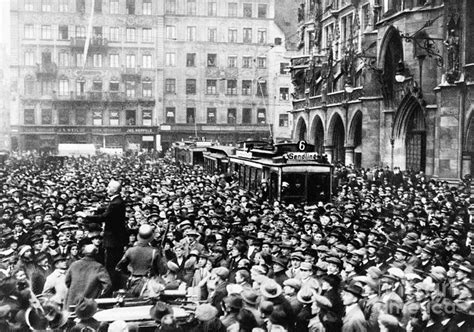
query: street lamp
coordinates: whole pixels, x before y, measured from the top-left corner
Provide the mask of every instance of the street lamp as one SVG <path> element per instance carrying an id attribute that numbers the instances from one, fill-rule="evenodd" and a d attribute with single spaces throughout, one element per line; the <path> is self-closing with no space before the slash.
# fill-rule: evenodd
<path id="1" fill-rule="evenodd" d="M 397 66 L 397 67 L 395 75 L 395 80 L 399 83 L 403 83 L 406 79 L 406 69 L 404 64 L 403 61 L 400 60 Z"/>

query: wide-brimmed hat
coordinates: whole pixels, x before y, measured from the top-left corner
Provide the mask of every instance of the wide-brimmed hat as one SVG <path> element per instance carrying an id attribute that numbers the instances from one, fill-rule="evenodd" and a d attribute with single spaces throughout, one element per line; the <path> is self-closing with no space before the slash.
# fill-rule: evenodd
<path id="1" fill-rule="evenodd" d="M 217 317 L 218 312 L 217 308 L 216 308 L 210 304 L 206 303 L 200 305 L 196 307 L 195 314 L 196 319 L 200 321 L 209 321 Z"/>
<path id="2" fill-rule="evenodd" d="M 76 316 L 80 319 L 87 319 L 93 317 L 94 315 L 97 311 L 97 304 L 95 300 L 87 298 L 82 298 L 76 305 L 75 310 Z"/>
<path id="3" fill-rule="evenodd" d="M 314 300 L 315 291 L 312 289 L 308 287 L 304 287 L 298 291 L 297 295 L 297 299 L 300 303 L 305 304 L 309 304 L 313 302 Z"/>
<path id="4" fill-rule="evenodd" d="M 282 294 L 282 287 L 275 281 L 271 279 L 269 279 L 261 285 L 260 290 L 263 297 L 270 299 L 276 298 Z"/>

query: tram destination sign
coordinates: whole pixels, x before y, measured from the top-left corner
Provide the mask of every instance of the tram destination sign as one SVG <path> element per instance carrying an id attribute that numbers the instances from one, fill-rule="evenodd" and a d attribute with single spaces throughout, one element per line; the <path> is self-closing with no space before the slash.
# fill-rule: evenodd
<path id="1" fill-rule="evenodd" d="M 291 161 L 317 161 L 319 154 L 315 152 L 289 152 L 284 155 L 284 159 Z"/>

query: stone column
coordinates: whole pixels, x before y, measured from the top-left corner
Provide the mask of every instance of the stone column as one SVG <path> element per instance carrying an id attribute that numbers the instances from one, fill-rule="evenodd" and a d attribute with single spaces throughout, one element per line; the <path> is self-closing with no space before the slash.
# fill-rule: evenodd
<path id="1" fill-rule="evenodd" d="M 325 146 L 324 148 L 324 152 L 327 156 L 327 157 L 328 160 L 331 164 L 333 160 L 333 154 L 334 150 L 333 146 Z"/>
<path id="2" fill-rule="evenodd" d="M 354 165 L 355 159 L 354 151 L 354 147 L 351 146 L 349 147 L 346 146 L 345 149 L 345 164 L 348 165 Z"/>

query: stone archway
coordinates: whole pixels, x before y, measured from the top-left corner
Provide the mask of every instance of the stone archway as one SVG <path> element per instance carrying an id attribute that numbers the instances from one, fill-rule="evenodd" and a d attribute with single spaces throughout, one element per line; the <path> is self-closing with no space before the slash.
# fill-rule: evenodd
<path id="1" fill-rule="evenodd" d="M 313 120 L 311 128 L 311 137 L 315 140 L 311 143 L 313 143 L 315 147 L 315 152 L 316 152 L 321 155 L 324 154 L 324 129 L 323 122 L 320 116 L 316 115 Z"/>
<path id="2" fill-rule="evenodd" d="M 360 168 L 362 164 L 362 143 L 363 145 L 362 136 L 363 136 L 362 131 L 362 111 L 357 111 L 352 118 L 349 128 L 348 137 L 348 146 L 353 149 L 353 163 L 356 168 Z"/>
<path id="3" fill-rule="evenodd" d="M 392 135 L 394 142 L 394 159 L 398 160 L 397 166 L 405 166 L 405 170 L 421 171 L 425 172 L 426 162 L 426 124 L 424 110 L 416 98 L 411 95 L 407 95 L 403 100 L 398 109 L 395 117 Z"/>
<path id="4" fill-rule="evenodd" d="M 395 75 L 399 61 L 403 61 L 403 44 L 398 30 L 391 25 L 387 30 L 382 42 L 379 59 L 379 66 L 382 70 L 382 80 L 383 82 L 382 91 L 385 107 L 394 107 L 393 102 L 395 97 L 394 93 L 395 81 Z"/>
<path id="5" fill-rule="evenodd" d="M 464 148 L 464 153 L 462 153 L 468 157 L 469 162 L 469 166 L 468 164 L 465 170 L 463 166 L 463 174 L 462 175 L 469 173 L 473 176 L 474 176 L 474 115 L 472 115 L 468 123 Z"/>
<path id="6" fill-rule="evenodd" d="M 335 113 L 331 119 L 328 129 L 328 142 L 330 146 L 332 146 L 333 151 L 332 158 L 333 163 L 342 162 L 344 165 L 345 161 L 345 129 L 343 121 L 341 117 L 338 113 Z"/>
<path id="7" fill-rule="evenodd" d="M 303 140 L 307 140 L 307 128 L 306 121 L 301 117 L 300 117 L 297 122 L 296 129 L 295 138 L 299 141 Z"/>

